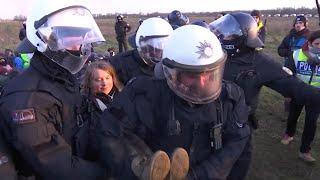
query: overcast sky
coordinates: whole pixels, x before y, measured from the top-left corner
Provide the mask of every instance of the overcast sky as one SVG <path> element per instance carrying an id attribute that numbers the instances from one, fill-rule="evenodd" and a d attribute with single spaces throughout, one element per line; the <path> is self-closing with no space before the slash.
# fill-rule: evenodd
<path id="1" fill-rule="evenodd" d="M 213 12 L 234 10 L 271 9 L 278 8 L 291 7 L 295 8 L 304 7 L 311 8 L 316 7 L 314 0 L 88 0 L 89 4 L 89 9 L 94 13 L 99 13 L 103 14 L 110 13 L 135 13 L 166 12 L 170 12 L 175 9 L 179 10 L 183 12 Z M 27 15 L 33 0 L 0 0 L 0 19 L 12 19 L 16 15 Z M 56 0 L 50 0 L 54 2 Z"/>

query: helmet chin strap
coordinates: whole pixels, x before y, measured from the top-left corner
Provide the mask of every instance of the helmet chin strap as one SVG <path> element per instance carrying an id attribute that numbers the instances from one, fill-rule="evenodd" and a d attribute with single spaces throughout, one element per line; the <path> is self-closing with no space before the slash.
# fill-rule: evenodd
<path id="1" fill-rule="evenodd" d="M 83 67 L 84 63 L 81 59 L 81 55 L 80 51 L 67 50 L 63 51 L 59 50 L 60 51 L 52 51 L 48 49 L 43 53 L 43 54 L 51 60 L 63 68 L 67 70 L 71 73 L 74 74 L 76 73 Z M 72 69 L 70 68 L 74 67 L 72 68 L 76 67 L 78 68 Z M 82 62 L 82 66 L 81 64 Z"/>

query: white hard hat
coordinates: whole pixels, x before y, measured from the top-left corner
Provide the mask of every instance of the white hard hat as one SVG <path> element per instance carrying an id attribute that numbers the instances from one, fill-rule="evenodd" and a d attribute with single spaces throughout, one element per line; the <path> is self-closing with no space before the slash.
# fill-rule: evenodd
<path id="1" fill-rule="evenodd" d="M 157 17 L 153 17 L 145 20 L 142 23 L 139 27 L 135 38 L 137 49 L 141 57 L 145 62 L 147 64 L 152 66 L 156 63 L 160 61 L 162 58 L 162 54 L 163 48 L 168 37 L 172 34 L 173 30 L 171 26 L 168 22 L 161 18 Z"/>
<path id="2" fill-rule="evenodd" d="M 189 102 L 197 104 L 201 104 L 208 103 L 216 99 L 220 95 L 224 64 L 226 58 L 226 54 L 223 50 L 219 41 L 215 35 L 210 30 L 200 26 L 194 25 L 186 25 L 176 29 L 169 38 L 165 47 L 164 48 L 162 64 L 165 77 L 170 88 L 179 96 Z"/>

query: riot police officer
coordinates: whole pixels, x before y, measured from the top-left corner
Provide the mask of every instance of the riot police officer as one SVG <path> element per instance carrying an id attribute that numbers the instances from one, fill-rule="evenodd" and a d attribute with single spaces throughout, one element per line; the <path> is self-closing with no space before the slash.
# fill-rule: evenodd
<path id="1" fill-rule="evenodd" d="M 124 53 L 119 54 L 115 56 L 111 57 L 110 62 L 116 70 L 119 80 L 124 84 L 134 77 L 142 75 L 147 76 L 153 76 L 154 72 L 154 68 L 155 64 L 161 60 L 162 56 L 162 51 L 164 44 L 166 40 L 173 31 L 173 30 L 169 23 L 162 19 L 163 18 L 154 17 L 144 20 L 140 26 L 136 34 L 136 42 L 137 48 Z"/>
<path id="2" fill-rule="evenodd" d="M 170 23 L 173 29 L 175 29 L 184 25 L 189 24 L 189 18 L 185 15 L 179 11 L 177 10 L 175 10 L 170 13 L 169 13 L 167 18 L 169 23 Z"/>
<path id="3" fill-rule="evenodd" d="M 225 68 L 224 75 L 224 79 L 232 81 L 239 85 L 244 91 L 246 100 L 246 104 L 250 107 L 249 122 L 251 122 L 253 128 L 257 128 L 257 121 L 255 117 L 255 111 L 257 107 L 259 93 L 263 85 L 266 86 L 278 92 L 284 96 L 294 98 L 298 104 L 312 104 L 313 110 L 319 110 L 320 93 L 317 89 L 306 84 L 293 76 L 291 71 L 275 61 L 261 51 L 255 49 L 265 46 L 258 37 L 258 31 L 257 24 L 253 18 L 249 14 L 243 13 L 230 13 L 213 22 L 209 25 L 211 29 L 219 38 L 224 48 L 228 53 L 228 57 Z M 238 170 L 240 168 L 246 168 L 247 162 L 251 160 L 251 146 L 249 143 L 241 159 L 243 163 L 242 165 L 238 164 L 234 170 Z M 246 177 L 242 174 L 237 177 L 231 177 L 231 178 Z"/>
<path id="4" fill-rule="evenodd" d="M 131 26 L 125 21 L 124 20 L 124 16 L 122 15 L 117 15 L 116 20 L 115 26 L 116 38 L 118 42 L 119 53 L 124 52 L 128 50 L 127 33 L 131 30 Z"/>
<path id="5" fill-rule="evenodd" d="M 14 152 L 15 160 L 15 165 L 20 174 L 24 176 L 29 176 L 33 175 L 40 179 L 92 179 L 105 176 L 106 170 L 97 163 L 85 160 L 86 148 L 89 143 L 89 138 L 86 133 L 88 128 L 88 122 L 81 117 L 81 99 L 76 79 L 73 75 L 80 70 L 90 55 L 92 43 L 105 41 L 92 15 L 85 5 L 75 1 L 48 1 L 40 0 L 35 2 L 32 10 L 28 16 L 26 24 L 27 32 L 27 38 L 22 42 L 20 49 L 24 52 L 34 52 L 29 68 L 6 85 L 3 90 L 0 101 L 1 127 L 7 141 Z"/>
<path id="6" fill-rule="evenodd" d="M 185 168 L 184 163 L 179 164 L 184 171 L 179 173 L 179 177 L 184 179 L 186 175 L 188 179 L 225 179 L 244 148 L 250 135 L 250 129 L 247 124 L 248 110 L 244 100 L 244 95 L 241 89 L 233 83 L 222 82 L 223 71 L 226 55 L 222 49 L 219 41 L 208 29 L 194 25 L 186 25 L 175 30 L 169 38 L 163 50 L 162 71 L 164 78 L 140 76 L 126 85 L 119 98 L 104 115 L 107 121 L 110 116 L 119 117 L 122 126 L 125 130 L 133 133 L 143 140 L 153 151 L 162 150 L 171 155 L 175 148 L 180 147 L 187 149 L 190 159 L 190 169 Z M 175 172 L 171 169 L 176 167 L 171 163 L 170 173 Z M 128 116 L 122 117 L 118 114 L 125 114 Z"/>

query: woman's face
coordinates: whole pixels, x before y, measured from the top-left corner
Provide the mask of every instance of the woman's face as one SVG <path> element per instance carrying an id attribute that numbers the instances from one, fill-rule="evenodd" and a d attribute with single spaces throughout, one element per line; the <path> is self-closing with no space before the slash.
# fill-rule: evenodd
<path id="1" fill-rule="evenodd" d="M 102 93 L 106 94 L 107 95 L 109 94 L 113 87 L 113 79 L 110 73 L 107 71 L 100 69 L 95 69 L 94 73 L 93 71 L 93 76 L 91 89 L 93 94 Z"/>

